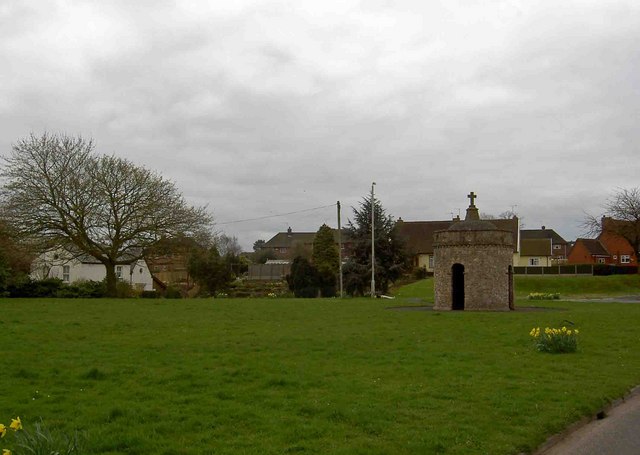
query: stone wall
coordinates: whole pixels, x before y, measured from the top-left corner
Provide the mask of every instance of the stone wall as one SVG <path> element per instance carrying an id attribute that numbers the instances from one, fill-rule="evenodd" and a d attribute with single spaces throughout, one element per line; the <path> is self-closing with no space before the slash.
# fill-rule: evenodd
<path id="1" fill-rule="evenodd" d="M 452 310 L 452 265 L 461 263 L 464 267 L 464 310 L 481 310 L 508 311 L 511 291 L 509 269 L 513 260 L 513 237 L 511 232 L 496 230 L 453 230 L 436 232 L 434 240 L 435 268 L 434 278 L 435 282 L 435 310 Z"/>

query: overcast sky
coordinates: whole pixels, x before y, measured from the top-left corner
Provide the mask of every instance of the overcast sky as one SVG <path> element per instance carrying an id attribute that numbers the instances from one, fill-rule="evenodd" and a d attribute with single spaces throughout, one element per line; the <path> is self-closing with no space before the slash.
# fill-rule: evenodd
<path id="1" fill-rule="evenodd" d="M 19 138 L 48 131 L 93 137 L 99 152 L 124 157 L 173 179 L 191 204 L 210 206 L 221 231 L 236 237 L 247 251 L 256 239 L 267 239 L 290 226 L 296 231 L 316 231 L 323 222 L 336 227 L 335 201 L 342 201 L 344 222 L 376 181 L 376 195 L 391 216 L 407 220 L 444 220 L 468 207 L 467 193 L 476 191 L 481 212 L 496 214 L 515 208 L 527 228 L 552 227 L 568 241 L 580 236 L 585 211 L 598 216 L 605 201 L 616 189 L 638 187 L 640 130 L 640 1 L 533 1 L 315 0 L 307 1 L 209 0 L 205 1 L 119 0 L 1 0 L 0 5 L 0 152 L 6 154 Z M 298 213 L 238 223 L 234 221 L 292 213 Z"/>

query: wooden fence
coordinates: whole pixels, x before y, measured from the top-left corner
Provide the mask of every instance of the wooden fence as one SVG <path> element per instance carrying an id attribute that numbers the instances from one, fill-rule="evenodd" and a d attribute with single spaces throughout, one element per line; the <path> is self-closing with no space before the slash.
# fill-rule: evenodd
<path id="1" fill-rule="evenodd" d="M 606 264 L 572 264 L 570 265 L 563 265 L 542 267 L 538 266 L 516 266 L 512 269 L 515 275 L 529 275 L 533 276 L 550 275 L 591 275 L 600 276 L 638 273 L 638 268 L 635 266 L 621 266 Z"/>

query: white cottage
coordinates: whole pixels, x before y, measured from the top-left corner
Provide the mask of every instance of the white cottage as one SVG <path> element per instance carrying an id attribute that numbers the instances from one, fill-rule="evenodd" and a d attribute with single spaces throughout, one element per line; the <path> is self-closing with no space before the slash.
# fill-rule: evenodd
<path id="1" fill-rule="evenodd" d="M 78 281 L 103 281 L 106 276 L 105 266 L 94 258 L 86 254 L 74 255 L 64 249 L 56 249 L 42 254 L 35 259 L 31 268 L 31 275 L 32 279 L 58 278 L 67 283 L 72 283 Z M 118 279 L 129 283 L 135 289 L 148 291 L 153 290 L 153 280 L 149 269 L 144 259 L 140 259 L 127 264 L 117 265 L 115 271 Z"/>

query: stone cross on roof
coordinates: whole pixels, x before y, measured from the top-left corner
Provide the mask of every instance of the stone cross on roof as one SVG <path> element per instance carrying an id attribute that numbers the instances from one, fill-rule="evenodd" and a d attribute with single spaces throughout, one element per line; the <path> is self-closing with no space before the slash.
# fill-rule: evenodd
<path id="1" fill-rule="evenodd" d="M 470 200 L 470 207 L 471 207 L 475 208 L 475 204 L 474 202 L 477 197 L 477 196 L 473 191 L 467 196 Z"/>

